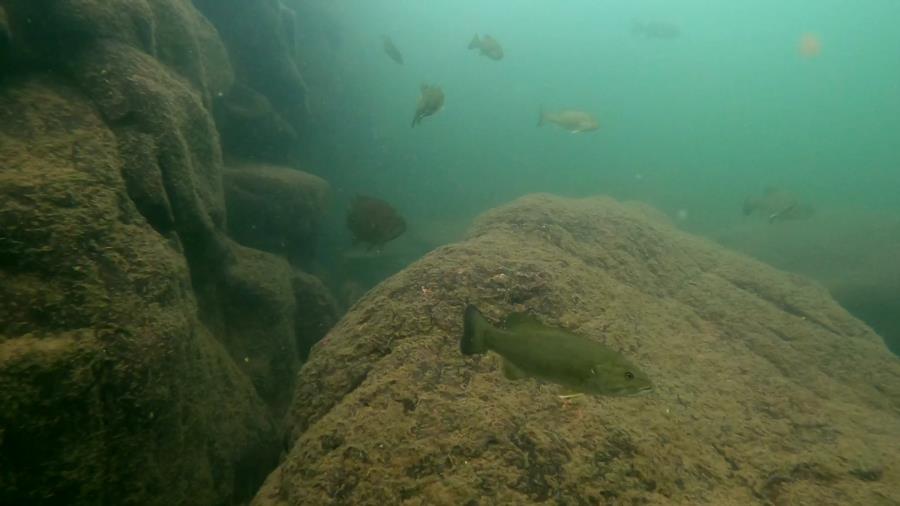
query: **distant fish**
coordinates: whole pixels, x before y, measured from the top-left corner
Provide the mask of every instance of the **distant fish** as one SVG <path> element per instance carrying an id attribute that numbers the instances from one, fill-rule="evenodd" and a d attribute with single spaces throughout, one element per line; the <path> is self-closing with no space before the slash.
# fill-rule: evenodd
<path id="1" fill-rule="evenodd" d="M 496 61 L 502 60 L 504 56 L 504 52 L 498 41 L 489 35 L 484 35 L 479 38 L 478 34 L 475 34 L 468 45 L 468 49 L 479 49 L 480 54 Z"/>
<path id="2" fill-rule="evenodd" d="M 634 395 L 652 390 L 652 384 L 647 375 L 616 351 L 596 341 L 573 334 L 565 330 L 548 326 L 525 314 L 513 314 L 508 316 L 503 329 L 492 326 L 473 305 L 469 305 L 464 312 L 464 332 L 461 342 L 461 352 L 466 355 L 483 354 L 490 350 L 503 357 L 503 370 L 506 377 L 512 380 L 531 377 L 556 383 L 576 392 L 598 395 Z"/>
<path id="3" fill-rule="evenodd" d="M 805 33 L 801 38 L 798 45 L 798 51 L 802 57 L 810 59 L 817 57 L 821 54 L 822 46 L 820 39 L 817 35 L 810 33 Z"/>
<path id="4" fill-rule="evenodd" d="M 767 187 L 762 196 L 754 197 L 748 197 L 743 204 L 743 214 L 747 216 L 755 214 L 765 217 L 769 223 L 783 221 L 809 219 L 815 212 L 811 206 L 802 203 L 793 195 L 774 187 Z"/>
<path id="5" fill-rule="evenodd" d="M 395 62 L 402 65 L 404 63 L 402 55 L 389 36 L 385 35 L 382 35 L 383 48 L 385 53 Z"/>
<path id="6" fill-rule="evenodd" d="M 406 222 L 393 207 L 385 201 L 374 197 L 357 195 L 351 203 L 351 207 L 347 217 L 347 226 L 354 237 L 354 243 L 364 243 L 368 245 L 368 249 L 380 248 L 388 242 L 402 235 L 406 230 Z"/>
<path id="7" fill-rule="evenodd" d="M 599 124 L 593 116 L 586 112 L 578 110 L 564 110 L 553 112 L 545 112 L 542 107 L 539 113 L 538 127 L 547 123 L 552 123 L 572 133 L 582 133 L 599 129 Z"/>
<path id="8" fill-rule="evenodd" d="M 662 39 L 674 39 L 680 37 L 681 31 L 679 27 L 670 23 L 659 21 L 655 21 L 643 22 L 635 20 L 632 26 L 632 33 L 649 38 Z"/>
<path id="9" fill-rule="evenodd" d="M 420 123 L 423 118 L 434 114 L 442 109 L 444 102 L 444 94 L 441 87 L 424 84 L 420 86 L 421 92 L 420 96 L 417 102 L 416 109 L 412 123 L 413 127 Z"/>

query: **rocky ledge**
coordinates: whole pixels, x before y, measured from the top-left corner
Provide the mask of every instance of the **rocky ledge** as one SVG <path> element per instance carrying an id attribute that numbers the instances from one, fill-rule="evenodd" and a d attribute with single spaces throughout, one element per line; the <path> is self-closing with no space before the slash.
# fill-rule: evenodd
<path id="1" fill-rule="evenodd" d="M 366 294 L 314 349 L 299 375 L 291 419 L 293 434 L 291 451 L 254 500 L 256 506 L 315 504 L 604 504 L 893 504 L 900 500 L 900 365 L 878 336 L 836 304 L 822 287 L 677 230 L 651 209 L 604 198 L 574 200 L 535 194 L 481 216 L 466 241 L 440 248 Z M 465 357 L 459 352 L 463 306 L 473 302 L 495 320 L 512 311 L 530 311 L 545 321 L 600 340 L 630 356 L 656 383 L 655 391 L 647 396 L 559 399 L 559 387 L 530 380 L 512 382 L 503 377 L 496 356 Z"/>

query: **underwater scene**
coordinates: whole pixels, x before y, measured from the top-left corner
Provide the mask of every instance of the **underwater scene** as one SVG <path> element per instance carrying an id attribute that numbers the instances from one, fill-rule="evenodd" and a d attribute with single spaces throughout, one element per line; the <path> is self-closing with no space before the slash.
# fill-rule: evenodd
<path id="1" fill-rule="evenodd" d="M 0 0 L 0 505 L 298 506 L 303 505 L 900 505 L 900 29 L 900 4 L 893 0 L 716 2 L 683 0 Z"/>

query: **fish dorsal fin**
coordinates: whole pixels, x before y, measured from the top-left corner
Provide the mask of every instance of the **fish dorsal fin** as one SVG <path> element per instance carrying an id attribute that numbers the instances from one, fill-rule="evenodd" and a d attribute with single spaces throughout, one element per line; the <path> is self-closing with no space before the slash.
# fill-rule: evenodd
<path id="1" fill-rule="evenodd" d="M 520 368 L 504 358 L 503 363 L 503 371 L 504 375 L 507 379 L 515 381 L 516 380 L 523 379 L 528 377 L 527 373 Z"/>
<path id="2" fill-rule="evenodd" d="M 508 330 L 526 328 L 539 328 L 546 329 L 550 328 L 534 316 L 526 313 L 510 313 L 504 321 L 504 327 Z"/>

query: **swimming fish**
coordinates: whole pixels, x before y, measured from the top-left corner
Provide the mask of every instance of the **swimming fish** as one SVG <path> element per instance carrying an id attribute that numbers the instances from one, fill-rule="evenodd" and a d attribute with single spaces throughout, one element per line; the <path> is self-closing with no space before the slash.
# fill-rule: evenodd
<path id="1" fill-rule="evenodd" d="M 383 49 L 386 54 L 395 62 L 402 65 L 404 63 L 402 55 L 389 36 L 385 35 L 382 35 Z"/>
<path id="2" fill-rule="evenodd" d="M 798 50 L 801 56 L 805 58 L 814 58 L 820 55 L 822 50 L 822 44 L 820 39 L 817 35 L 810 33 L 804 33 L 798 44 Z"/>
<path id="3" fill-rule="evenodd" d="M 433 115 L 443 107 L 444 101 L 444 94 L 441 87 L 424 84 L 420 86 L 421 92 L 420 96 L 417 102 L 416 110 L 412 122 L 413 127 L 420 123 L 422 118 Z"/>
<path id="4" fill-rule="evenodd" d="M 744 215 L 758 214 L 764 216 L 770 224 L 779 221 L 798 220 L 810 218 L 814 213 L 813 207 L 800 202 L 795 196 L 787 192 L 774 187 L 767 187 L 761 197 L 748 197 L 744 202 L 742 211 Z"/>
<path id="5" fill-rule="evenodd" d="M 665 39 L 673 39 L 678 38 L 681 34 L 679 27 L 673 24 L 660 21 L 655 21 L 643 22 L 635 20 L 632 27 L 632 32 L 637 35 L 641 35 L 648 38 Z"/>
<path id="6" fill-rule="evenodd" d="M 599 129 L 599 124 L 593 116 L 586 112 L 577 110 L 565 110 L 553 112 L 545 112 L 542 107 L 539 114 L 538 127 L 546 123 L 552 123 L 572 133 L 582 133 Z"/>
<path id="7" fill-rule="evenodd" d="M 357 194 L 351 203 L 351 207 L 347 217 L 347 226 L 353 235 L 355 243 L 359 242 L 368 244 L 368 249 L 379 248 L 388 242 L 402 235 L 406 229 L 406 222 L 393 207 L 385 201 L 377 198 Z"/>
<path id="8" fill-rule="evenodd" d="M 479 49 L 480 54 L 496 61 L 501 60 L 504 56 L 504 52 L 498 41 L 489 35 L 484 35 L 479 38 L 478 34 L 475 34 L 469 44 L 467 49 Z"/>
<path id="9" fill-rule="evenodd" d="M 556 383 L 576 392 L 598 395 L 635 395 L 652 390 L 652 383 L 647 375 L 616 351 L 596 341 L 556 328 L 545 325 L 531 316 L 518 313 L 508 316 L 503 329 L 493 327 L 473 305 L 467 305 L 464 316 L 464 333 L 460 344 L 463 355 L 483 354 L 490 350 L 502 356 L 504 373 L 510 380 L 531 377 Z"/>

